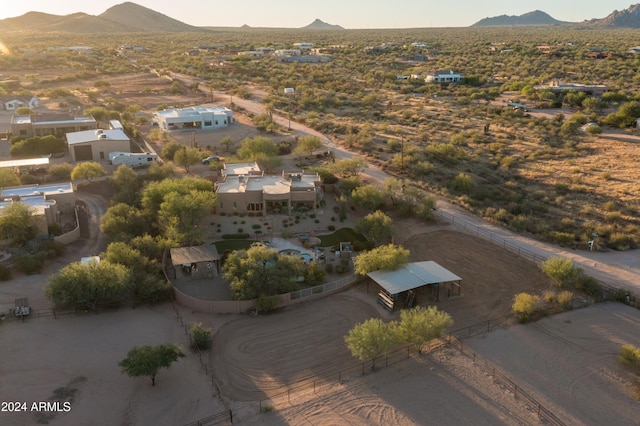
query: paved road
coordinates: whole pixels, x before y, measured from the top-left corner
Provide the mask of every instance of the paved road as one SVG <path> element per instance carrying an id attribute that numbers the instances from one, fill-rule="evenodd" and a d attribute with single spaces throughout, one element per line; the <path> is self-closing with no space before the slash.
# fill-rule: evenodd
<path id="1" fill-rule="evenodd" d="M 574 263 L 591 276 L 611 285 L 630 290 L 640 297 L 640 249 L 621 252 L 595 252 L 570 250 L 542 242 L 514 233 L 496 225 L 492 225 L 443 199 L 439 198 L 437 202 L 438 209 L 454 217 L 458 223 L 464 222 L 468 224 L 467 232 L 474 233 L 474 228 L 490 233 L 492 241 L 507 241 L 509 245 L 533 253 L 542 258 L 555 257 L 564 257 L 572 259 Z M 348 158 L 358 154 L 346 150 L 338 146 L 327 136 L 292 120 L 289 128 L 297 135 L 313 135 L 319 137 L 333 152 L 336 158 Z M 264 92 L 257 90 L 254 99 L 243 99 L 238 97 L 233 99 L 234 104 L 253 114 L 260 114 L 266 111 L 261 101 Z M 393 176 L 380 169 L 373 167 L 369 167 L 363 172 L 378 182 Z M 289 119 L 274 113 L 273 118 L 280 126 L 289 127 Z M 173 77 L 180 79 L 186 84 L 191 84 L 195 79 L 189 76 L 177 75 Z"/>

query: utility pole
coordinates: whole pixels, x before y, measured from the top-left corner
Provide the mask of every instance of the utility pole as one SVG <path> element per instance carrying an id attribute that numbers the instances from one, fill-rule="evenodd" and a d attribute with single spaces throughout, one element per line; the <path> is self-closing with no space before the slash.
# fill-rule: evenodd
<path id="1" fill-rule="evenodd" d="M 401 169 L 400 173 L 402 174 L 404 169 L 404 134 L 401 134 Z"/>

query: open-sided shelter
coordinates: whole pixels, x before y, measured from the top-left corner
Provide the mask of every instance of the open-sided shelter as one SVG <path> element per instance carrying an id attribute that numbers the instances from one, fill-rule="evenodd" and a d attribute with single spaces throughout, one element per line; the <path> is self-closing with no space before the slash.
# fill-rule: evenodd
<path id="1" fill-rule="evenodd" d="M 460 277 L 451 272 L 434 261 L 423 261 L 408 264 L 399 269 L 392 271 L 379 270 L 366 274 L 377 283 L 382 289 L 378 294 L 378 302 L 388 309 L 393 310 L 397 301 L 404 300 L 405 305 L 409 307 L 413 305 L 415 295 L 414 290 L 425 286 L 432 286 L 432 294 L 437 302 L 440 296 L 440 287 L 443 286 L 447 289 L 447 298 L 453 294 L 460 295 L 461 293 Z"/>
<path id="2" fill-rule="evenodd" d="M 176 276 L 176 266 L 182 267 L 183 271 L 193 275 L 207 274 L 211 274 L 215 273 L 216 276 L 220 274 L 220 257 L 216 248 L 214 245 L 202 245 L 198 246 L 194 246 L 174 248 L 170 249 L 171 264 L 174 272 L 174 279 Z"/>

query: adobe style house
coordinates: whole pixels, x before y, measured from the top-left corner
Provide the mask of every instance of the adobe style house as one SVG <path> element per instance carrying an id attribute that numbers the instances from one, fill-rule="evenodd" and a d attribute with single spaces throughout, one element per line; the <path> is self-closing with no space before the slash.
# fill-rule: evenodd
<path id="1" fill-rule="evenodd" d="M 67 213 L 72 212 L 76 201 L 74 188 L 71 182 L 62 184 L 32 185 L 9 187 L 5 187 L 0 190 L 0 215 L 4 208 L 14 202 L 20 201 L 32 208 L 39 235 L 49 235 L 48 227 L 58 222 L 58 216 L 63 212 Z"/>
<path id="2" fill-rule="evenodd" d="M 284 172 L 280 175 L 266 175 L 260 169 L 256 163 L 237 163 L 235 164 L 225 164 L 222 174 L 224 179 L 215 183 L 215 190 L 218 200 L 217 212 L 226 214 L 243 213 L 281 214 L 290 215 L 299 212 L 314 212 L 323 195 L 320 185 L 321 181 L 318 174 L 307 174 L 302 171 Z"/>
<path id="3" fill-rule="evenodd" d="M 153 117 L 153 123 L 157 125 L 161 129 L 166 131 L 180 129 L 191 129 L 212 130 L 222 127 L 226 127 L 234 122 L 232 109 L 224 107 L 195 106 L 193 107 L 178 109 L 170 109 L 154 112 Z"/>
<path id="4" fill-rule="evenodd" d="M 98 125 L 95 119 L 90 116 L 79 116 L 75 117 L 68 114 L 60 114 L 50 113 L 48 114 L 37 114 L 26 116 L 18 116 L 14 115 L 11 120 L 11 131 L 12 135 L 27 138 L 38 136 L 39 137 L 53 135 L 59 138 L 63 138 L 68 132 L 76 132 L 86 130 L 97 129 Z"/>
<path id="5" fill-rule="evenodd" d="M 463 76 L 451 70 L 452 71 L 437 71 L 433 73 L 428 73 L 425 78 L 425 83 L 456 83 L 460 82 L 463 78 Z"/>

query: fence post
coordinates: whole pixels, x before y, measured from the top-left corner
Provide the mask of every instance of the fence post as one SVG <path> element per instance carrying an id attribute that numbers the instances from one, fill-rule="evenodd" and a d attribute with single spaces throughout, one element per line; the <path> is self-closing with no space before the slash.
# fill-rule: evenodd
<path id="1" fill-rule="evenodd" d="M 230 408 L 229 413 L 229 417 L 230 423 L 233 423 L 233 418 L 232 411 Z"/>

